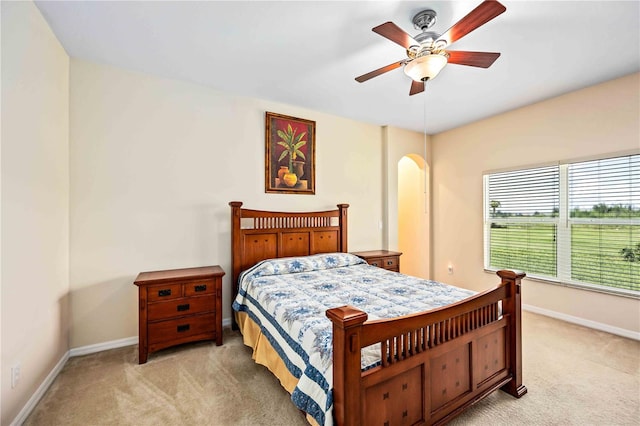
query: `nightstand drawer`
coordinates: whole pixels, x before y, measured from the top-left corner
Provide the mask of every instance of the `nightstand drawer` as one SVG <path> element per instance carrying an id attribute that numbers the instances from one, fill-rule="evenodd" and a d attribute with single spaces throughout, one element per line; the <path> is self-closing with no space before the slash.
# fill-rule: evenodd
<path id="1" fill-rule="evenodd" d="M 389 269 L 397 269 L 399 265 L 399 262 L 398 257 L 388 257 L 382 259 L 383 263 L 383 267 Z"/>
<path id="2" fill-rule="evenodd" d="M 175 299 L 182 297 L 182 284 L 172 284 L 153 286 L 147 288 L 147 297 L 149 302 L 168 300 Z"/>
<path id="3" fill-rule="evenodd" d="M 209 296 L 186 298 L 162 302 L 153 303 L 148 305 L 148 321 L 152 321 L 178 317 L 193 314 L 211 311 L 215 311 L 215 296 L 211 295 Z"/>
<path id="4" fill-rule="evenodd" d="M 377 266 L 378 268 L 391 269 L 398 269 L 398 257 L 381 257 L 376 259 L 366 260 L 369 265 Z"/>
<path id="5" fill-rule="evenodd" d="M 382 259 L 378 258 L 374 258 L 376 259 L 367 259 L 367 263 L 373 266 L 379 267 L 382 268 L 383 262 L 382 264 Z"/>
<path id="6" fill-rule="evenodd" d="M 163 321 L 148 324 L 148 341 L 149 345 L 160 343 L 205 333 L 210 333 L 215 330 L 215 313 L 201 315 Z"/>
<path id="7" fill-rule="evenodd" d="M 184 285 L 184 292 L 186 297 L 203 295 L 206 294 L 215 294 L 215 287 L 210 279 L 205 281 L 198 281 L 186 283 Z"/>

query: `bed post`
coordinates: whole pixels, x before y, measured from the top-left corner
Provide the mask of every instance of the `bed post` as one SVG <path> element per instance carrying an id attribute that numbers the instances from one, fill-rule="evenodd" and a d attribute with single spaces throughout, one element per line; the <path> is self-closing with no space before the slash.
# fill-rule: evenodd
<path id="1" fill-rule="evenodd" d="M 360 335 L 363 323 L 367 320 L 368 316 L 365 312 L 349 306 L 344 306 L 327 310 L 326 314 L 333 324 L 333 387 L 334 419 L 338 426 L 354 426 L 360 424 L 361 416 L 361 356 Z"/>
<path id="2" fill-rule="evenodd" d="M 508 349 L 508 355 L 510 362 L 513 377 L 511 381 L 504 385 L 501 389 L 515 397 L 519 398 L 527 393 L 527 389 L 522 383 L 522 345 L 521 322 L 521 279 L 527 275 L 524 272 L 507 270 L 501 270 L 496 273 L 502 280 L 502 284 L 508 286 L 509 290 L 509 297 L 506 304 L 503 307 L 503 313 L 509 317 L 508 338 L 509 342 Z"/>
<path id="3" fill-rule="evenodd" d="M 339 217 L 340 237 L 339 235 L 340 241 L 340 246 L 339 248 L 341 252 L 347 252 L 347 238 L 348 234 L 347 229 L 347 210 L 350 204 L 338 204 L 337 206 L 339 210 Z"/>
<path id="4" fill-rule="evenodd" d="M 231 207 L 231 243 L 232 265 L 231 283 L 232 289 L 232 293 L 231 304 L 235 300 L 238 290 L 238 278 L 240 273 L 241 263 L 242 263 L 240 258 L 242 251 L 240 248 L 241 238 L 240 231 L 241 207 L 243 203 L 239 201 L 228 202 Z M 238 326 L 234 317 L 232 309 L 232 330 L 238 330 Z"/>

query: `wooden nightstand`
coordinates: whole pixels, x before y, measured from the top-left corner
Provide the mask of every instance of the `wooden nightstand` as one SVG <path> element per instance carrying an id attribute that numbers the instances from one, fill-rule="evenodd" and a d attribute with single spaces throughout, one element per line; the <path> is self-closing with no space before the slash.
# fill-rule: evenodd
<path id="1" fill-rule="evenodd" d="M 374 250 L 370 251 L 354 252 L 351 253 L 363 259 L 371 265 L 392 271 L 399 272 L 400 270 L 400 261 L 399 259 L 402 254 L 401 252 L 397 252 L 385 250 Z"/>
<path id="2" fill-rule="evenodd" d="M 148 354 L 174 345 L 201 340 L 215 340 L 217 345 L 222 345 L 222 276 L 226 273 L 218 266 L 201 267 L 148 272 L 143 272 L 138 275 L 134 283 L 139 289 L 139 364 L 146 363 Z"/>

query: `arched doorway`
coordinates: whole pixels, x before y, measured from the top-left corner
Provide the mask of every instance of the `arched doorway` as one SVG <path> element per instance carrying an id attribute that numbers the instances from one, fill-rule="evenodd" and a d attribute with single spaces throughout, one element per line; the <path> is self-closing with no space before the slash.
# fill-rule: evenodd
<path id="1" fill-rule="evenodd" d="M 429 180 L 428 166 L 424 158 L 415 154 L 410 154 L 401 158 L 398 163 L 398 248 L 403 254 L 401 258 L 401 272 L 406 274 L 424 278 L 430 278 L 429 227 Z"/>

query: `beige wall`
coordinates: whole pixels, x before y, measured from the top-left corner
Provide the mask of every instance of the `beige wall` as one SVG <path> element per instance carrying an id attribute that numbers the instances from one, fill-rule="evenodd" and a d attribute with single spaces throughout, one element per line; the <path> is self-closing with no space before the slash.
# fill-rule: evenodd
<path id="1" fill-rule="evenodd" d="M 69 325 L 67 296 L 69 287 L 68 257 L 69 247 L 68 101 L 69 83 L 69 58 L 32 2 L 1 2 L 2 58 L 1 203 L 1 247 L 2 257 L 1 286 L 2 326 L 1 330 L 2 424 L 9 424 L 68 350 L 68 331 Z M 10 368 L 19 363 L 21 367 L 21 377 L 17 387 L 11 389 Z"/>
<path id="2" fill-rule="evenodd" d="M 338 203 L 349 203 L 349 250 L 381 249 L 382 239 L 379 225 L 383 217 L 382 183 L 383 179 L 382 134 L 380 127 L 286 105 L 229 95 L 197 85 L 160 78 L 72 59 L 70 104 L 71 236 L 70 242 L 72 331 L 71 348 L 78 347 L 137 335 L 137 289 L 132 283 L 140 271 L 218 264 L 228 273 L 224 278 L 223 318 L 230 318 L 230 200 L 240 200 L 247 208 L 285 210 L 334 209 Z M 264 194 L 264 115 L 266 110 L 316 121 L 316 195 Z"/>
<path id="3" fill-rule="evenodd" d="M 640 148 L 640 74 L 635 74 L 591 87 L 468 125 L 433 137 L 433 199 L 434 273 L 435 279 L 479 290 L 485 289 L 497 283 L 497 276 L 483 271 L 483 246 L 482 173 L 486 171 L 601 155 Z M 523 288 L 523 303 L 533 306 L 635 332 L 640 331 L 640 300 L 579 290 L 526 279 Z M 454 275 L 448 275 L 446 269 L 449 262 L 454 266 Z"/>

